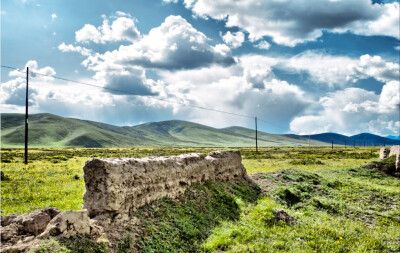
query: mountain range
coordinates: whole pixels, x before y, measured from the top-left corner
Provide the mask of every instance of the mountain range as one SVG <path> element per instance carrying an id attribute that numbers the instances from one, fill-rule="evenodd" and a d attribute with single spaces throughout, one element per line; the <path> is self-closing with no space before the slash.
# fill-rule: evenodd
<path id="1" fill-rule="evenodd" d="M 186 121 L 174 120 L 148 123 L 135 126 L 127 126 L 121 127 L 92 121 L 70 118 L 66 118 L 46 113 L 29 115 L 29 147 L 35 148 L 64 147 L 255 147 L 255 130 L 246 128 L 235 126 L 220 129 Z M 311 135 L 279 134 L 271 134 L 258 131 L 258 147 L 271 146 L 322 146 L 331 145 L 333 139 L 334 144 L 351 146 L 376 145 L 390 145 L 400 142 L 391 139 L 367 133 L 350 136 L 341 135 L 336 133 L 326 133 Z M 24 114 L 2 113 L 1 118 L 1 148 L 24 147 Z"/>

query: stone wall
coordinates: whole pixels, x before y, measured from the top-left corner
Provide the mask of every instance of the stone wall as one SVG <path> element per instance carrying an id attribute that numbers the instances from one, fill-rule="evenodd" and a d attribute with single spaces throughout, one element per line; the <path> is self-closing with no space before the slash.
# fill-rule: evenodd
<path id="1" fill-rule="evenodd" d="M 399 171 L 400 171 L 400 145 L 395 145 L 390 148 L 388 148 L 384 147 L 380 149 L 380 159 L 383 159 L 392 156 L 396 155 L 396 170 Z"/>
<path id="2" fill-rule="evenodd" d="M 241 156 L 239 151 L 219 151 L 211 152 L 208 156 L 198 153 L 167 157 L 127 158 L 99 159 L 91 159 L 86 162 L 84 168 L 84 177 L 86 188 L 83 198 L 84 202 L 84 208 L 88 210 L 90 218 L 101 215 L 109 217 L 119 217 L 130 216 L 138 208 L 152 201 L 167 197 L 174 198 L 181 194 L 191 185 L 195 183 L 203 183 L 208 180 L 225 181 L 247 178 L 246 170 L 241 162 Z"/>

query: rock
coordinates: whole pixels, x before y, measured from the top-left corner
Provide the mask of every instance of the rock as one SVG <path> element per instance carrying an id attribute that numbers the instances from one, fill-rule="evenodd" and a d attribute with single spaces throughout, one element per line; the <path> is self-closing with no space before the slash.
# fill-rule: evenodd
<path id="1" fill-rule="evenodd" d="M 87 210 L 80 210 L 78 211 L 69 211 L 61 212 L 51 220 L 46 229 L 40 236 L 40 238 L 44 238 L 50 236 L 57 236 L 69 238 L 70 236 L 90 234 L 90 227 L 88 214 Z"/>
<path id="2" fill-rule="evenodd" d="M 48 214 L 51 218 L 52 219 L 61 212 L 56 208 L 54 207 L 46 207 L 48 208 L 44 208 L 43 211 L 44 212 Z"/>
<path id="3" fill-rule="evenodd" d="M 380 150 L 379 158 L 382 160 L 383 159 L 387 158 L 389 156 L 390 150 L 389 148 L 382 147 Z"/>
<path id="4" fill-rule="evenodd" d="M 155 200 L 161 199 L 165 197 L 174 198 L 185 192 L 190 185 L 197 183 L 201 184 L 209 180 L 225 181 L 242 179 L 247 178 L 246 170 L 241 162 L 241 156 L 239 151 L 219 151 L 212 152 L 207 156 L 197 153 L 166 157 L 150 157 L 138 159 L 134 158 L 91 159 L 86 162 L 84 168 L 84 177 L 86 188 L 83 198 L 84 200 L 84 208 L 88 209 L 90 218 L 100 215 L 104 215 L 111 218 L 122 219 L 132 215 L 138 208 Z"/>
<path id="5" fill-rule="evenodd" d="M 16 224 L 12 224 L 8 226 L 6 226 L 1 228 L 1 241 L 6 241 L 10 240 L 14 237 L 18 235 L 18 226 Z"/>
<path id="6" fill-rule="evenodd" d="M 14 219 L 18 217 L 18 215 L 16 214 L 8 214 L 10 215 L 2 216 L 1 217 L 1 226 L 4 227 L 10 225 L 13 221 Z"/>
<path id="7" fill-rule="evenodd" d="M 277 222 L 278 221 L 282 221 L 291 225 L 293 225 L 297 224 L 297 220 L 293 217 L 291 216 L 283 210 L 281 209 L 274 209 L 273 212 L 274 216 L 274 220 Z"/>
<path id="8" fill-rule="evenodd" d="M 22 227 L 23 232 L 30 234 L 37 235 L 43 232 L 46 228 L 51 219 L 50 215 L 45 212 L 42 210 L 37 210 L 30 213 L 23 215 L 19 216 L 15 221 L 23 226 Z"/>
<path id="9" fill-rule="evenodd" d="M 3 216 L 1 222 L 2 226 L 1 231 L 1 241 L 8 241 L 13 239 L 17 240 L 24 237 L 32 235 L 36 236 L 43 232 L 46 228 L 51 219 L 49 208 L 42 210 L 38 210 L 25 214 L 19 214 L 21 215 L 13 214 Z M 58 212 L 58 210 L 52 207 L 51 212 L 52 213 Z"/>
<path id="10" fill-rule="evenodd" d="M 6 246 L 2 245 L 1 252 L 4 253 L 15 253 L 28 252 L 32 252 L 33 249 L 39 246 L 40 242 L 41 241 L 35 238 L 36 237 L 30 236 L 32 237 L 28 237 L 23 240 L 19 241 L 15 244 Z"/>

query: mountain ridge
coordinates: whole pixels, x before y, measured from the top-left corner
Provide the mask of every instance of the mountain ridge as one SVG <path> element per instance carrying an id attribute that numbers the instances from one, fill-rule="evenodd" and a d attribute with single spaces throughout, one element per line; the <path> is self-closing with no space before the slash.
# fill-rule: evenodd
<path id="1" fill-rule="evenodd" d="M 223 128 L 216 128 L 192 122 L 179 120 L 172 120 L 146 123 L 134 126 L 118 126 L 87 120 L 71 118 L 66 118 L 48 113 L 30 114 L 29 131 L 29 146 L 38 148 L 61 147 L 159 147 L 255 147 L 255 131 L 244 127 L 234 126 Z M 367 133 L 350 136 L 341 135 L 336 133 L 326 133 L 311 135 L 279 134 L 272 134 L 258 131 L 258 146 L 322 146 L 331 145 L 332 139 L 336 145 L 355 145 L 362 146 L 365 141 L 365 145 L 389 145 L 397 141 Z M 1 144 L 3 148 L 24 147 L 24 114 L 1 113 Z"/>

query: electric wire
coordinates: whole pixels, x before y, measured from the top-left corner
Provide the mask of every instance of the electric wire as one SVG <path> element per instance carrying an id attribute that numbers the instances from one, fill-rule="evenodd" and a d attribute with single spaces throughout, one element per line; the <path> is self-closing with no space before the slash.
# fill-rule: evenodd
<path id="1" fill-rule="evenodd" d="M 152 97 L 151 95 L 143 95 L 123 90 L 114 88 L 105 87 L 85 82 L 78 81 L 58 76 L 39 73 L 34 71 L 30 71 L 31 74 L 48 77 L 64 81 L 83 85 L 98 88 L 116 92 L 123 94 L 137 96 L 146 97 L 150 99 L 170 103 L 177 104 L 182 106 L 186 106 L 199 109 L 222 113 L 230 115 L 237 116 L 254 119 L 256 116 L 252 116 L 230 112 L 209 108 L 189 103 L 186 103 L 164 99 Z M 264 123 L 286 131 L 289 130 L 288 129 L 275 124 L 258 117 L 257 118 L 258 120 Z M 18 71 L 22 73 L 26 73 L 27 72 L 14 67 L 5 65 L 1 65 L 1 67 Z M 30 76 L 34 78 L 36 76 Z"/>

